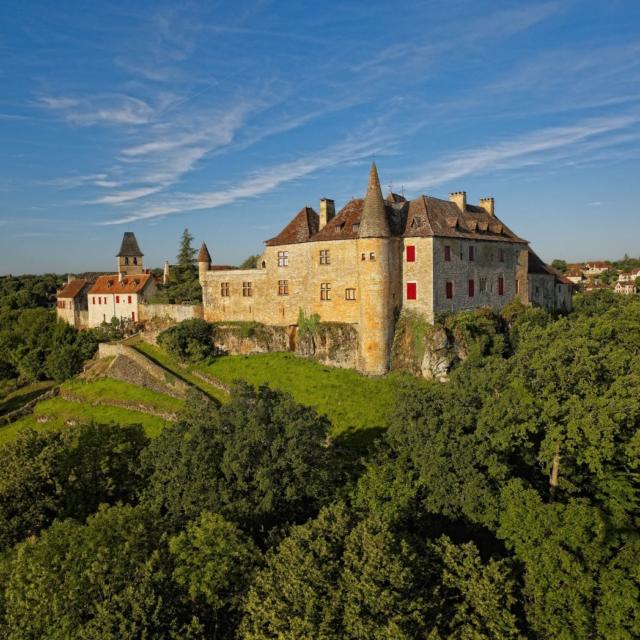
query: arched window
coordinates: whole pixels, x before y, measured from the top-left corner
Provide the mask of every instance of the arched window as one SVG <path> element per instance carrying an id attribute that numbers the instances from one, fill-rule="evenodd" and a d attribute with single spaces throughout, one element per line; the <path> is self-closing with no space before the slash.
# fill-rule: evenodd
<path id="1" fill-rule="evenodd" d="M 129 265 L 129 261 L 128 257 L 125 257 L 124 262 L 125 265 Z"/>

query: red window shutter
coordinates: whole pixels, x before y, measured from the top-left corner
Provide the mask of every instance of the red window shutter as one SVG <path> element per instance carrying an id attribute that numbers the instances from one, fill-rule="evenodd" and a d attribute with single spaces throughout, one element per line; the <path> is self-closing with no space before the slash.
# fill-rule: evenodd
<path id="1" fill-rule="evenodd" d="M 132 321 L 135 321 L 135 312 L 132 311 L 131 315 Z"/>
<path id="2" fill-rule="evenodd" d="M 453 283 L 451 282 L 446 282 L 446 298 L 448 299 L 452 299 L 453 297 Z"/>
<path id="3" fill-rule="evenodd" d="M 451 259 L 451 250 L 450 246 L 446 245 L 444 248 L 444 260 L 446 261 L 450 261 Z"/>
<path id="4" fill-rule="evenodd" d="M 94 304 L 96 304 L 96 300 L 95 297 L 92 297 L 92 304 L 96 305 Z"/>
<path id="5" fill-rule="evenodd" d="M 120 300 L 119 295 L 118 297 L 117 295 L 115 300 L 117 304 L 118 302 L 119 304 Z"/>
<path id="6" fill-rule="evenodd" d="M 406 248 L 406 261 L 409 262 L 415 262 L 416 252 L 416 247 L 413 245 L 407 245 Z"/>
<path id="7" fill-rule="evenodd" d="M 414 282 L 408 282 L 406 287 L 407 293 L 407 299 L 409 300 L 413 300 L 417 299 L 417 284 Z"/>
<path id="8" fill-rule="evenodd" d="M 474 297 L 475 291 L 475 281 L 471 278 L 468 282 L 468 293 L 469 297 Z"/>
<path id="9" fill-rule="evenodd" d="M 504 296 L 504 279 L 503 277 L 499 277 L 498 280 L 498 294 L 502 296 L 503 294 Z"/>
<path id="10" fill-rule="evenodd" d="M 131 304 L 132 300 L 132 298 L 129 294 L 128 299 L 128 303 Z"/>

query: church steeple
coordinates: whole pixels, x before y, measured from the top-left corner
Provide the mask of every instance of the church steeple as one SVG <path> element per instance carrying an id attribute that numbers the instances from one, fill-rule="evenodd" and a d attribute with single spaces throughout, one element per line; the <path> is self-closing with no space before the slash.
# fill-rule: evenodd
<path id="1" fill-rule="evenodd" d="M 385 238 L 390 237 L 390 231 L 386 215 L 385 206 L 375 161 L 371 166 L 367 190 L 364 201 L 363 211 L 360 223 L 359 232 L 359 238 L 374 238 L 372 237 Z"/>
<path id="2" fill-rule="evenodd" d="M 124 232 L 120 249 L 117 255 L 117 264 L 118 272 L 127 275 L 139 274 L 143 272 L 143 255 L 133 232 Z"/>

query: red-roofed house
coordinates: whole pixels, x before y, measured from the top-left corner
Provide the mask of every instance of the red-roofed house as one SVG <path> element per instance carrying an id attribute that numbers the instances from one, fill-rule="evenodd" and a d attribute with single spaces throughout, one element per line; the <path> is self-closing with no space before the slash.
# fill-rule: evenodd
<path id="1" fill-rule="evenodd" d="M 58 318 L 77 328 L 84 328 L 88 326 L 88 316 L 87 293 L 92 284 L 85 279 L 79 278 L 74 279 L 70 275 L 67 282 L 57 293 L 56 312 Z"/>

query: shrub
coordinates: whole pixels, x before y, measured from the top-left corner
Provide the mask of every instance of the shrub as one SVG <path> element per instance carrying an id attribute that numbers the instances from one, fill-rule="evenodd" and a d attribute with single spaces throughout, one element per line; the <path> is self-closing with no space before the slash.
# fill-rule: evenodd
<path id="1" fill-rule="evenodd" d="M 158 342 L 167 352 L 181 360 L 185 360 L 195 362 L 203 360 L 212 355 L 214 351 L 213 342 L 213 336 L 214 326 L 201 319 L 191 319 L 180 322 L 176 325 L 165 330 L 158 337 Z"/>

